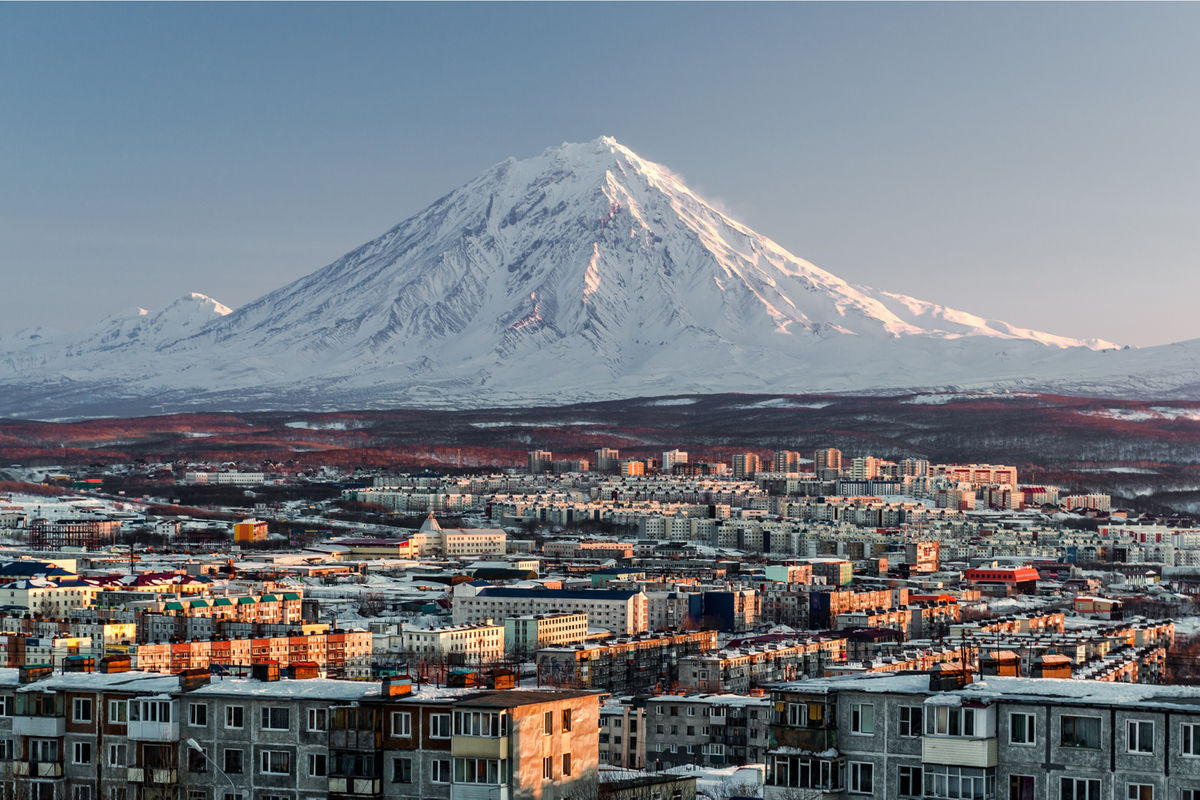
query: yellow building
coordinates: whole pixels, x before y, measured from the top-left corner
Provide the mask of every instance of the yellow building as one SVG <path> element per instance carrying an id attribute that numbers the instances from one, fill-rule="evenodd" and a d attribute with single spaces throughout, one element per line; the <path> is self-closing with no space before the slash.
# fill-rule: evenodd
<path id="1" fill-rule="evenodd" d="M 234 525 L 234 542 L 254 542 L 265 541 L 268 537 L 268 524 L 266 521 L 250 518 Z"/>

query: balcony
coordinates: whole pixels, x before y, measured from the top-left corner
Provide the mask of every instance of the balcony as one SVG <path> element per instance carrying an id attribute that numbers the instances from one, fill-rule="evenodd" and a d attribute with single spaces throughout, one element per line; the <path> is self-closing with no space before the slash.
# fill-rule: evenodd
<path id="1" fill-rule="evenodd" d="M 382 780 L 375 778 L 331 777 L 328 780 L 328 791 L 330 795 L 359 795 L 364 796 L 377 795 L 381 793 Z"/>
<path id="2" fill-rule="evenodd" d="M 511 796 L 508 786 L 470 784 L 452 784 L 450 791 L 450 800 L 510 800 Z"/>
<path id="3" fill-rule="evenodd" d="M 126 780 L 130 783 L 165 785 L 179 783 L 178 772 L 175 768 L 155 768 L 129 767 L 127 771 Z"/>
<path id="4" fill-rule="evenodd" d="M 979 739 L 955 737 L 942 737 L 924 736 L 922 746 L 922 761 L 927 763 L 979 768 L 997 767 L 998 759 L 998 747 L 996 738 L 985 738 Z"/>
<path id="5" fill-rule="evenodd" d="M 153 742 L 177 742 L 179 738 L 179 727 L 177 722 L 128 721 L 127 726 L 126 739 Z"/>
<path id="6" fill-rule="evenodd" d="M 508 737 L 453 736 L 451 740 L 451 754 L 455 756 L 468 757 L 505 759 L 508 753 Z"/>
<path id="7" fill-rule="evenodd" d="M 61 763 L 52 761 L 15 761 L 13 765 L 13 774 L 17 776 L 26 776 L 32 778 L 62 778 L 63 768 Z"/>
<path id="8" fill-rule="evenodd" d="M 55 738 L 62 737 L 65 732 L 65 718 L 61 716 L 14 716 L 12 728 L 14 736 L 25 736 L 41 738 Z"/>
<path id="9" fill-rule="evenodd" d="M 366 730 L 341 729 L 329 731 L 329 749 L 356 750 L 373 751 L 382 747 L 382 735 L 379 731 Z"/>
<path id="10" fill-rule="evenodd" d="M 821 752 L 838 747 L 838 733 L 836 729 L 814 728 L 798 728 L 778 726 L 772 726 L 770 730 L 772 744 L 783 747 L 790 747 L 809 752 Z"/>

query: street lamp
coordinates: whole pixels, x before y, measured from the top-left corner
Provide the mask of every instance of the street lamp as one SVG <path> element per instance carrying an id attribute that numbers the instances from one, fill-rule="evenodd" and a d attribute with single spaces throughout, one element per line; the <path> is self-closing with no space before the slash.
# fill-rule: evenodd
<path id="1" fill-rule="evenodd" d="M 208 756 L 203 747 L 193 738 L 188 738 L 186 741 L 187 746 L 192 750 L 198 752 L 229 784 L 233 794 L 237 795 L 236 786 L 228 774 L 227 774 Z"/>

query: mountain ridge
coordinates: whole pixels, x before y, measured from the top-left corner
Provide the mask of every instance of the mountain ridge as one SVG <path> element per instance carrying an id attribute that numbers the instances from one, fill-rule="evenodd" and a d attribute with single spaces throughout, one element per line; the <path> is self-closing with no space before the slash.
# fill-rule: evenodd
<path id="1" fill-rule="evenodd" d="M 159 312 L 107 319 L 83 334 L 0 338 L 0 383 L 14 399 L 0 401 L 0 414 L 108 408 L 168 397 L 201 408 L 365 407 L 527 404 L 703 391 L 867 391 L 1000 386 L 1054 388 L 1065 379 L 1083 387 L 1121 378 L 1116 394 L 1138 391 L 1113 343 L 1034 331 L 896 293 L 852 284 L 799 257 L 704 202 L 668 169 L 642 158 L 609 136 L 551 148 L 528 160 L 507 159 L 330 264 L 233 310 L 194 292 Z M 1170 392 L 1171 358 L 1151 354 L 1157 372 L 1147 384 Z M 1200 360 L 1186 347 L 1197 371 L 1186 378 L 1200 385 Z"/>

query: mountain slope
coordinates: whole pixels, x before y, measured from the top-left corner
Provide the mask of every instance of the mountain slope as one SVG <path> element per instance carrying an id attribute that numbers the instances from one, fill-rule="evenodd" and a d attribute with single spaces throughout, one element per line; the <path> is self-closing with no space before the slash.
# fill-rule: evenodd
<path id="1" fill-rule="evenodd" d="M 112 317 L 84 335 L 0 339 L 0 413 L 41 415 L 124 409 L 161 401 L 207 408 L 442 406 L 515 404 L 705 391 L 874 391 L 897 387 L 1024 385 L 1072 368 L 1092 383 L 1128 359 L 1124 354 L 1092 352 L 1114 346 L 1028 330 L 897 294 L 849 284 L 713 209 L 663 167 L 644 160 L 609 137 L 582 144 L 564 144 L 525 161 L 506 160 L 345 257 L 232 312 L 197 294 L 159 313 Z"/>

